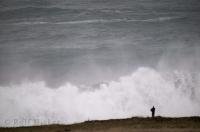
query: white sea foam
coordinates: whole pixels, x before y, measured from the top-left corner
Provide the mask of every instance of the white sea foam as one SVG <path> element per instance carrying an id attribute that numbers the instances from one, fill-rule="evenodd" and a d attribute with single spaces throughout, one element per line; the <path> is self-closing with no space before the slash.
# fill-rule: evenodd
<path id="1" fill-rule="evenodd" d="M 131 74 L 132 75 L 122 77 L 117 81 L 113 81 L 101 84 L 98 89 L 92 90 L 81 90 L 81 87 L 68 83 L 56 89 L 49 88 L 42 82 L 28 82 L 17 85 L 14 85 L 7 87 L 0 86 L 0 105 L 1 103 L 0 112 L 0 126 L 11 126 L 32 125 L 54 123 L 71 123 L 97 119 L 123 118 L 135 116 L 150 116 L 150 112 L 149 109 L 154 105 L 156 108 L 156 114 L 163 116 L 194 116 L 200 114 L 200 92 L 199 88 L 191 88 L 186 84 L 192 83 L 192 77 L 180 72 L 176 72 L 171 75 L 163 75 L 151 68 L 140 68 Z M 195 83 L 195 86 L 199 85 L 200 79 L 198 78 Z M 192 92 L 194 89 L 195 95 L 191 98 Z"/>
<path id="2" fill-rule="evenodd" d="M 31 22 L 27 21 L 28 22 L 19 22 L 11 24 L 13 25 L 37 25 L 44 24 L 48 24 L 48 22 L 39 21 L 35 21 Z"/>
<path id="3" fill-rule="evenodd" d="M 33 25 L 50 24 L 55 24 L 59 25 L 72 24 L 87 24 L 104 23 L 109 23 L 126 22 L 160 22 L 167 21 L 175 19 L 180 19 L 184 17 L 171 16 L 167 16 L 165 17 L 160 17 L 149 19 L 129 19 L 125 18 L 121 19 L 97 19 L 85 20 L 69 21 L 55 22 L 39 21 L 27 22 L 29 21 L 25 22 L 22 22 L 12 23 L 12 25 Z"/>

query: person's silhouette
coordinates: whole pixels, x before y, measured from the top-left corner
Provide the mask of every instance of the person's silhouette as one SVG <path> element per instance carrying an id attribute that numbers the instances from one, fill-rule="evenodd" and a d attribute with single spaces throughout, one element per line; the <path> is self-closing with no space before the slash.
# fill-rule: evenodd
<path id="1" fill-rule="evenodd" d="M 151 109 L 152 114 L 152 118 L 154 118 L 155 114 L 155 108 L 154 105 Z"/>

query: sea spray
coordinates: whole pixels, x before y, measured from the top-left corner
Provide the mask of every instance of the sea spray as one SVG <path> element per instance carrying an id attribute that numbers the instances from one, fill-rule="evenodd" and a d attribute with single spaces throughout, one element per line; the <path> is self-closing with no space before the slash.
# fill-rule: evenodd
<path id="1" fill-rule="evenodd" d="M 150 112 L 149 109 L 154 105 L 156 108 L 156 115 L 163 116 L 170 116 L 174 117 L 181 116 L 196 116 L 200 114 L 200 106 L 199 99 L 200 91 L 198 86 L 200 81 L 199 75 L 190 75 L 190 74 L 179 71 L 175 71 L 170 73 L 162 73 L 147 67 L 140 67 L 130 75 L 118 78 L 118 81 L 113 81 L 106 83 L 101 83 L 98 88 L 93 89 L 92 87 L 84 90 L 80 87 L 72 84 L 68 82 L 56 89 L 48 88 L 44 82 L 32 82 L 28 81 L 17 85 L 12 85 L 4 87 L 0 86 L 0 115 L 1 119 L 0 120 L 1 126 L 22 126 L 57 123 L 73 123 L 88 120 L 95 120 L 119 118 L 125 118 L 135 116 L 150 116 Z M 190 84 L 195 87 L 189 87 L 188 84 Z"/>

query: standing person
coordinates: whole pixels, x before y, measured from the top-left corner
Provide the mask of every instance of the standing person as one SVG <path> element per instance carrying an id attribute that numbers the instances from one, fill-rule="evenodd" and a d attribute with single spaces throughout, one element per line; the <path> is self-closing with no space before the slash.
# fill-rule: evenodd
<path id="1" fill-rule="evenodd" d="M 154 105 L 151 109 L 152 114 L 152 118 L 154 118 L 155 114 L 155 108 Z"/>

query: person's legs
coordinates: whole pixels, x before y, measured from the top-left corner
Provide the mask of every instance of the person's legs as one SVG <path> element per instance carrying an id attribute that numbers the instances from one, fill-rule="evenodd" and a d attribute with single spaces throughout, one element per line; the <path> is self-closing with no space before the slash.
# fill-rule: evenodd
<path id="1" fill-rule="evenodd" d="M 156 112 L 152 111 L 152 118 L 154 118 L 155 113 Z"/>

